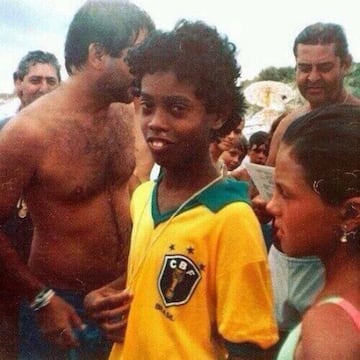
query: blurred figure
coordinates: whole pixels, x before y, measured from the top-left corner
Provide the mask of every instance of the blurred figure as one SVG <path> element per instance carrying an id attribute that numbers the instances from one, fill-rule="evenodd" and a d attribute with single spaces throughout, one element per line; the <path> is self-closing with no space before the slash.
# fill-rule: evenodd
<path id="1" fill-rule="evenodd" d="M 14 74 L 14 79 L 16 92 L 21 102 L 20 109 L 28 105 L 38 98 L 54 89 L 59 85 L 61 81 L 60 66 L 57 59 L 53 54 L 39 50 L 35 51 L 31 51 L 21 59 L 17 69 Z"/>
<path id="2" fill-rule="evenodd" d="M 244 135 L 240 135 L 239 139 L 234 139 L 234 143 L 233 144 L 230 148 L 229 150 L 224 150 L 220 157 L 220 158 L 224 163 L 228 171 L 228 175 L 232 174 L 230 172 L 236 169 L 241 163 L 246 156 L 248 152 L 248 142 L 245 136 Z"/>
<path id="3" fill-rule="evenodd" d="M 241 118 L 239 123 L 237 127 L 224 136 L 218 138 L 210 144 L 210 147 L 209 147 L 212 160 L 216 164 L 220 157 L 223 152 L 228 150 L 233 146 L 235 141 L 241 137 L 245 122 L 244 118 Z"/>
<path id="4" fill-rule="evenodd" d="M 40 96 L 54 89 L 59 85 L 61 80 L 60 71 L 60 66 L 57 59 L 53 54 L 39 50 L 28 52 L 21 60 L 13 74 L 15 91 L 20 100 L 20 106 L 19 110 L 30 104 Z M 3 356 L 9 359 L 15 358 L 18 351 L 18 314 L 20 301 L 19 297 L 10 296 L 6 288 L 0 286 L 0 316 L 2 320 L 0 332 L 0 359 Z M 26 263 L 29 256 L 33 231 L 32 221 L 26 205 L 22 196 L 11 211 L 11 215 L 8 219 L 2 226 L 2 230 L 11 240 L 13 246 L 22 260 Z M 8 117 L 0 121 L 0 129 L 12 118 Z"/>
<path id="5" fill-rule="evenodd" d="M 267 159 L 269 148 L 269 134 L 264 131 L 257 131 L 252 134 L 249 139 L 248 154 L 250 164 L 251 163 L 259 165 L 265 165 Z M 238 180 L 247 181 L 249 184 L 249 197 L 253 198 L 258 192 L 255 185 L 250 176 L 247 169 L 244 167 L 238 167 L 229 173 L 228 175 L 233 177 Z M 262 232 L 267 250 L 269 250 L 272 243 L 272 225 L 270 221 L 266 223 L 261 223 Z"/>
<path id="6" fill-rule="evenodd" d="M 265 165 L 267 158 L 269 154 L 269 134 L 264 131 L 257 131 L 250 136 L 249 141 L 249 148 L 248 152 L 249 160 L 252 163 L 260 165 Z"/>
<path id="7" fill-rule="evenodd" d="M 294 360 L 309 359 L 324 360 L 339 359 L 360 360 L 360 194 L 360 107 L 351 105 L 333 105 L 310 112 L 291 123 L 283 136 L 276 159 L 275 176 L 275 191 L 266 209 L 274 216 L 281 249 L 289 257 L 302 260 L 304 256 L 315 256 L 320 258 L 325 268 L 325 285 L 317 295 L 312 306 L 306 311 L 301 323 L 294 328 L 281 349 L 278 360 Z"/>
<path id="8" fill-rule="evenodd" d="M 265 165 L 269 152 L 269 134 L 264 131 L 257 131 L 252 134 L 249 139 L 247 156 L 249 157 L 249 162 L 260 165 Z M 235 169 L 229 174 L 233 177 L 238 180 L 242 180 L 246 181 L 251 182 L 251 198 L 256 191 L 255 185 L 252 182 L 247 170 L 243 167 L 239 168 Z"/>
<path id="9" fill-rule="evenodd" d="M 13 79 L 15 88 L 15 92 L 21 102 L 18 111 L 31 103 L 38 98 L 54 89 L 60 84 L 61 80 L 60 66 L 56 57 L 51 53 L 40 50 L 33 51 L 30 51 L 22 58 L 13 74 Z M 11 117 L 6 117 L 8 118 L 0 120 L 0 129 L 4 126 Z"/>

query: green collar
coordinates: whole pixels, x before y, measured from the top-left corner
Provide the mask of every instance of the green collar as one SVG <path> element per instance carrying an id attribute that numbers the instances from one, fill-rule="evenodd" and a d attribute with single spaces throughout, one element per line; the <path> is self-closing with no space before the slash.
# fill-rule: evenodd
<path id="1" fill-rule="evenodd" d="M 200 205 L 206 206 L 210 210 L 215 213 L 217 212 L 230 203 L 240 201 L 250 204 L 250 201 L 248 195 L 248 186 L 247 182 L 239 181 L 229 178 L 225 178 L 202 192 L 187 204 L 178 214 Z M 156 181 L 152 194 L 151 207 L 152 215 L 155 225 L 155 226 L 162 222 L 167 220 L 176 212 L 177 208 L 168 211 L 161 214 L 159 211 L 157 204 L 158 184 Z"/>

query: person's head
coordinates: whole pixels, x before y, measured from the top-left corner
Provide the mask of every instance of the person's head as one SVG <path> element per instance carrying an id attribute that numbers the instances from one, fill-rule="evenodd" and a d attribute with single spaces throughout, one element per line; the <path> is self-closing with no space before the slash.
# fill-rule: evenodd
<path id="1" fill-rule="evenodd" d="M 248 150 L 248 142 L 245 136 L 243 135 L 239 135 L 241 136 L 235 139 L 233 144 L 229 149 L 224 151 L 221 156 L 228 170 L 231 171 L 238 167 L 241 163 L 247 154 Z"/>
<path id="2" fill-rule="evenodd" d="M 257 131 L 252 134 L 249 139 L 248 154 L 250 162 L 261 165 L 265 165 L 269 152 L 269 134 L 264 131 Z"/>
<path id="3" fill-rule="evenodd" d="M 282 249 L 290 255 L 296 256 L 329 254 L 339 246 L 349 246 L 352 251 L 354 245 L 360 251 L 360 113 L 360 107 L 349 105 L 332 105 L 309 113 L 296 120 L 289 126 L 282 139 L 276 161 L 275 174 L 275 189 L 273 197 L 268 205 L 268 209 L 275 217 L 275 224 L 278 228 Z M 345 231 L 348 235 L 347 244 L 342 244 L 340 240 Z"/>
<path id="4" fill-rule="evenodd" d="M 240 122 L 237 126 L 237 127 L 230 131 L 231 132 L 222 137 L 216 139 L 214 143 L 219 149 L 222 152 L 230 149 L 241 136 L 245 125 L 245 121 L 243 117 L 242 119 L 241 117 Z"/>
<path id="5" fill-rule="evenodd" d="M 128 49 L 137 44 L 155 28 L 154 24 L 148 14 L 135 5 L 125 0 L 88 0 L 75 14 L 69 27 L 65 44 L 65 66 L 70 77 L 81 70 L 89 63 L 94 72 L 102 75 L 96 85 L 103 96 L 112 96 L 117 95 L 119 101 L 128 102 L 132 100 L 128 94 L 133 78 L 129 73 L 126 58 Z"/>
<path id="6" fill-rule="evenodd" d="M 21 107 L 25 107 L 41 96 L 49 92 L 54 89 L 59 85 L 61 80 L 60 67 L 58 60 L 52 53 L 37 50 L 28 52 L 20 61 L 13 75 L 14 84 L 16 93 L 21 102 Z"/>
<path id="7" fill-rule="evenodd" d="M 185 156 L 190 160 L 203 155 L 195 153 L 200 151 L 209 154 L 209 145 L 215 138 L 226 135 L 238 125 L 245 110 L 244 97 L 238 84 L 240 70 L 235 57 L 236 48 L 225 36 L 221 36 L 215 28 L 211 27 L 200 21 L 192 22 L 182 20 L 175 27 L 173 31 L 167 32 L 156 31 L 139 46 L 130 51 L 128 55 L 130 70 L 136 77 L 139 83 L 141 101 L 142 127 L 148 142 L 150 137 L 159 139 L 159 157 L 160 155 L 160 137 L 167 153 L 172 147 L 166 146 L 171 142 L 183 142 L 182 153 L 178 153 L 178 159 Z M 181 134 L 182 139 L 174 139 Z M 163 150 L 163 158 L 168 157 Z"/>
<path id="8" fill-rule="evenodd" d="M 343 84 L 343 80 L 349 69 L 353 60 L 349 53 L 347 40 L 343 29 L 340 25 L 331 23 L 316 23 L 306 27 L 296 38 L 294 43 L 293 50 L 296 61 L 296 81 L 300 92 L 310 104 L 312 109 L 336 102 L 343 102 L 346 96 Z"/>

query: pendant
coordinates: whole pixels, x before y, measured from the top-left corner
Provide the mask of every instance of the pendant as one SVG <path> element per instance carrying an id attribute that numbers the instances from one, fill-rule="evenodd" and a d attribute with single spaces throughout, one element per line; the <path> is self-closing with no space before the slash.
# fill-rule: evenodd
<path id="1" fill-rule="evenodd" d="M 23 219 L 27 216 L 28 212 L 28 209 L 24 201 L 24 200 L 21 199 L 19 202 L 19 207 L 18 214 L 19 218 Z"/>

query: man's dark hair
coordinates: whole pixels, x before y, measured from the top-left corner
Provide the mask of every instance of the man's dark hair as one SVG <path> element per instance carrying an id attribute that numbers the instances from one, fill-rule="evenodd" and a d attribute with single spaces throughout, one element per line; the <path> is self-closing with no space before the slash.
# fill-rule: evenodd
<path id="1" fill-rule="evenodd" d="M 324 45 L 335 44 L 335 55 L 340 57 L 343 62 L 349 55 L 348 45 L 345 33 L 343 29 L 340 25 L 332 23 L 323 23 L 319 22 L 314 24 L 307 26 L 296 38 L 294 42 L 293 51 L 296 58 L 297 54 L 297 48 L 298 44 L 313 45 Z"/>
<path id="2" fill-rule="evenodd" d="M 258 147 L 264 144 L 268 146 L 269 146 L 269 135 L 267 132 L 263 131 L 257 131 L 252 134 L 249 139 L 249 149 L 251 149 L 255 144 L 257 148 Z"/>
<path id="3" fill-rule="evenodd" d="M 236 48 L 226 37 L 219 34 L 216 29 L 200 21 L 192 22 L 181 20 L 175 27 L 173 31 L 168 32 L 156 31 L 139 46 L 129 51 L 128 58 L 131 73 L 136 77 L 140 84 L 144 75 L 164 71 L 173 71 L 180 82 L 185 81 L 195 86 L 195 95 L 204 105 L 207 112 L 216 114 L 224 117 L 226 121 L 222 127 L 214 132 L 213 139 L 226 135 L 238 126 L 246 108 L 243 94 L 239 85 L 240 69 L 235 58 Z"/>
<path id="4" fill-rule="evenodd" d="M 111 57 L 118 57 L 123 49 L 132 45 L 141 30 L 152 31 L 155 27 L 153 22 L 147 13 L 128 1 L 114 0 L 95 0 L 93 1 L 87 1 L 76 13 L 69 27 L 65 44 L 65 66 L 67 71 L 71 76 L 73 67 L 78 70 L 87 62 L 89 45 L 93 43 L 100 45 Z"/>
<path id="5" fill-rule="evenodd" d="M 38 63 L 44 64 L 48 64 L 54 67 L 59 82 L 61 81 L 60 66 L 58 61 L 56 57 L 52 53 L 46 52 L 39 50 L 34 50 L 36 51 L 31 51 L 26 54 L 20 61 L 16 70 L 13 74 L 14 81 L 18 80 L 23 80 L 26 75 L 28 74 L 30 67 Z"/>

